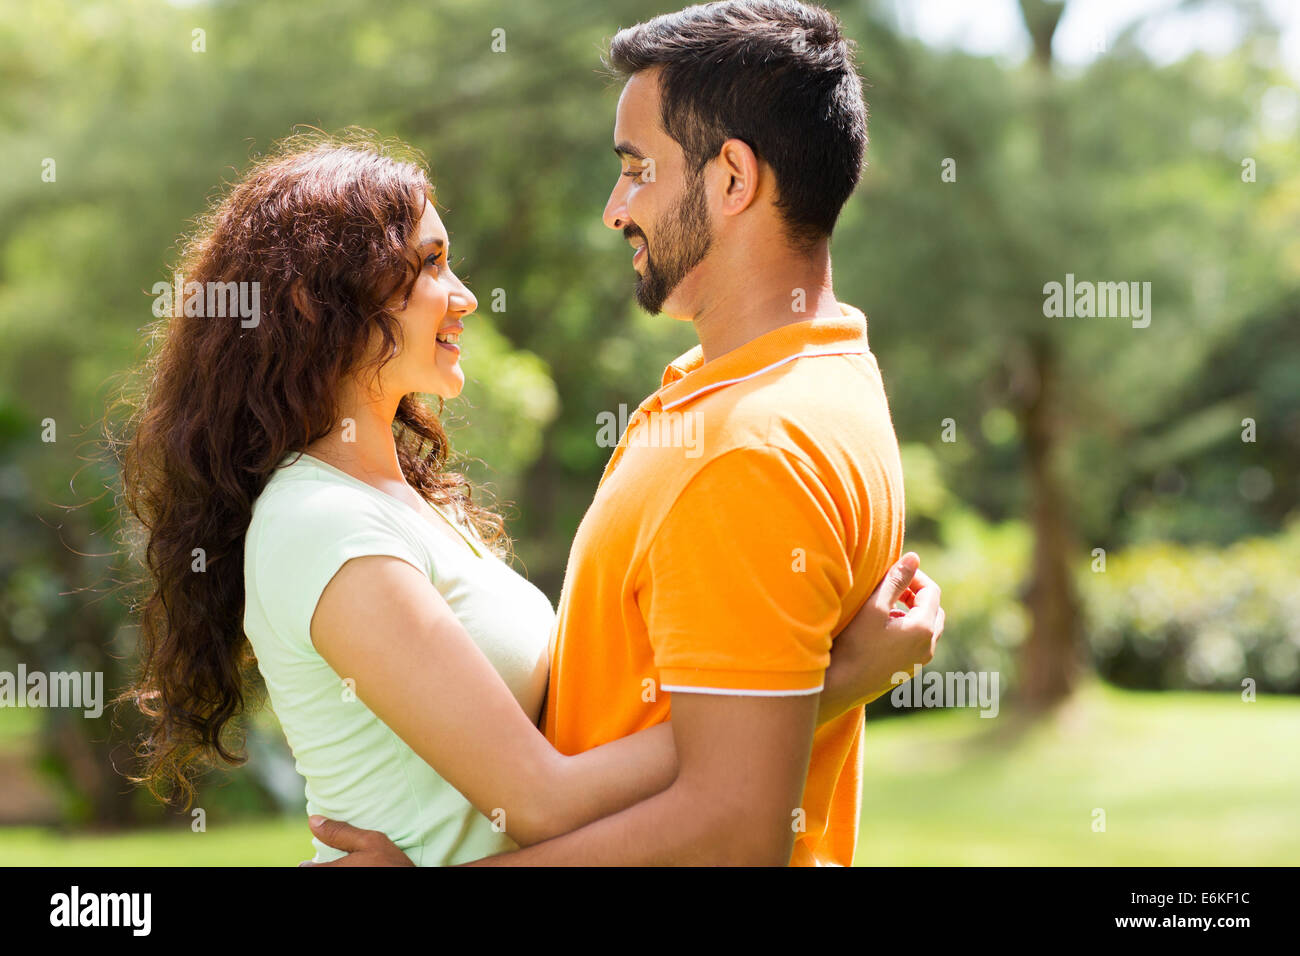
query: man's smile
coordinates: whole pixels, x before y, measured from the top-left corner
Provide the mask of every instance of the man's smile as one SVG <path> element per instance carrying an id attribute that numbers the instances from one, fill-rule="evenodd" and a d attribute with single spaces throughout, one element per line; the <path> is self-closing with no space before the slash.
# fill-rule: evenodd
<path id="1" fill-rule="evenodd" d="M 626 229 L 625 234 L 634 251 L 632 262 L 634 269 L 639 264 L 644 261 L 647 255 L 647 241 L 643 234 L 637 233 L 628 234 Z"/>

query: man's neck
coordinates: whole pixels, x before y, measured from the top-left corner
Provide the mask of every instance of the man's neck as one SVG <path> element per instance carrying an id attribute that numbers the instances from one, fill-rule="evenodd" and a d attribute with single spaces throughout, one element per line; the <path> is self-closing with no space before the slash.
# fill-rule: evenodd
<path id="1" fill-rule="evenodd" d="M 832 288 L 829 252 L 825 251 L 811 258 L 771 257 L 749 257 L 743 266 L 720 270 L 723 274 L 708 277 L 706 301 L 692 319 L 702 347 L 704 362 L 709 362 L 771 331 L 814 318 L 839 315 L 839 307 Z"/>

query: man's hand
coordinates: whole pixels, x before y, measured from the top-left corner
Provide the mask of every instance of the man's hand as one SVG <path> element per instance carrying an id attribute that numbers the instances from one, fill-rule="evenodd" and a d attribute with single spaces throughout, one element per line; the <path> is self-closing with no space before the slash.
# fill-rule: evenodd
<path id="1" fill-rule="evenodd" d="M 411 866 L 415 865 L 389 838 L 379 831 L 361 829 L 340 821 L 333 821 L 320 816 L 311 816 L 308 821 L 313 835 L 328 846 L 347 851 L 346 855 L 334 861 L 322 863 L 304 862 L 301 866 L 348 867 Z"/>
<path id="2" fill-rule="evenodd" d="M 854 618 L 834 641 L 831 664 L 827 671 L 819 719 L 822 723 L 886 693 L 903 680 L 895 681 L 895 675 L 913 676 L 913 667 L 931 662 L 944 627 L 945 613 L 940 604 L 940 588 L 919 567 L 920 559 L 914 552 L 907 552 L 887 573 Z M 905 604 L 907 611 L 894 607 L 898 603 Z"/>

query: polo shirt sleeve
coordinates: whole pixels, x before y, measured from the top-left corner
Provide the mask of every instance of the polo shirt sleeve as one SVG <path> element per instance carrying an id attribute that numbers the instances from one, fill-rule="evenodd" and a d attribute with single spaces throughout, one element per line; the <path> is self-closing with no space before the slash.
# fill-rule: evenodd
<path id="1" fill-rule="evenodd" d="M 703 467 L 682 491 L 650 545 L 638 595 L 663 689 L 670 691 L 766 696 L 810 694 L 822 689 L 832 641 L 853 576 L 835 501 L 808 463 L 788 452 L 769 446 L 731 450 Z"/>

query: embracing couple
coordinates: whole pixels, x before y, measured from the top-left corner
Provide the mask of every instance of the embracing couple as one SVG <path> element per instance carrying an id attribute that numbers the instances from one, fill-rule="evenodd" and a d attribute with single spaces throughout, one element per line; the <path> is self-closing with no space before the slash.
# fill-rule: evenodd
<path id="1" fill-rule="evenodd" d="M 835 299 L 828 246 L 833 225 L 859 178 L 866 138 L 866 111 L 849 44 L 828 12 L 786 0 L 729 0 L 659 17 L 616 34 L 607 60 L 625 78 L 612 133 L 620 168 L 603 220 L 630 243 L 640 306 L 694 324 L 701 344 L 671 363 L 620 439 L 573 543 L 558 609 L 507 564 L 504 526 L 449 468 L 446 433 L 418 395 L 455 398 L 465 384 L 457 339 L 477 303 L 449 266 L 450 241 L 423 169 L 377 145 L 345 140 L 290 144 L 256 165 L 203 220 L 180 262 L 188 282 L 260 282 L 259 324 L 176 316 L 165 321 L 123 463 L 126 501 L 145 528 L 151 588 L 140 608 L 142 673 L 133 695 L 149 719 L 144 780 L 161 795 L 189 797 L 194 767 L 237 756 L 226 735 L 243 702 L 254 658 L 303 778 L 318 864 L 851 864 L 860 812 L 863 706 L 931 656 L 944 624 L 938 589 L 903 551 L 904 503 L 898 447 L 863 314 Z M 693 447 L 636 437 L 663 415 L 693 416 Z"/>

